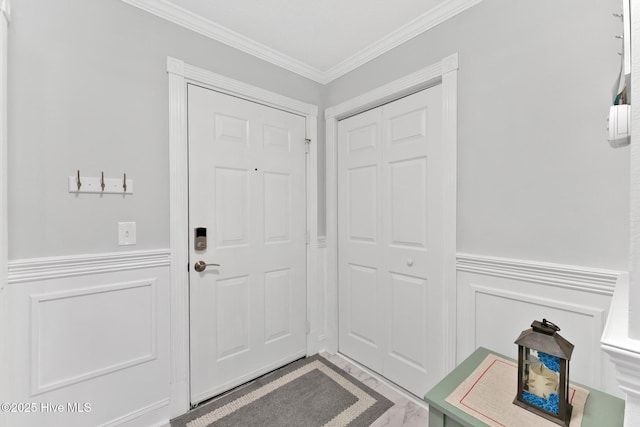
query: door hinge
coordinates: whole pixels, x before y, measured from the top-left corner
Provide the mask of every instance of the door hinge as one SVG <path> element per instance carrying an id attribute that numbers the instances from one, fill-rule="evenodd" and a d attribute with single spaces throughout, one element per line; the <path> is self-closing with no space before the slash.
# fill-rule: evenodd
<path id="1" fill-rule="evenodd" d="M 306 245 L 309 245 L 310 243 L 310 232 L 308 229 L 305 234 L 305 239 Z"/>
<path id="2" fill-rule="evenodd" d="M 307 138 L 305 138 L 305 153 L 308 154 L 309 152 L 309 148 L 311 141 L 311 139 Z"/>
<path id="3" fill-rule="evenodd" d="M 306 326 L 306 334 L 309 335 L 311 330 L 310 323 L 307 319 Z"/>

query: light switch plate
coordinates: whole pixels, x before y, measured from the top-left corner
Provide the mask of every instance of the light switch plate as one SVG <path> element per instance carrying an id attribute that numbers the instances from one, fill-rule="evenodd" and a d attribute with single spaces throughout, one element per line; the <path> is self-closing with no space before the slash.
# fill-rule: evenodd
<path id="1" fill-rule="evenodd" d="M 127 245 L 136 245 L 136 222 L 118 222 L 118 241 L 120 246 Z"/>

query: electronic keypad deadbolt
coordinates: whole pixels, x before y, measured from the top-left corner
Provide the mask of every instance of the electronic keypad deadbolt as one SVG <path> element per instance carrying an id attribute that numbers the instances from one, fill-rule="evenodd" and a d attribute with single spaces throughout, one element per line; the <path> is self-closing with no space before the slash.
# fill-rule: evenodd
<path id="1" fill-rule="evenodd" d="M 207 247 L 207 231 L 206 227 L 196 227 L 194 231 L 195 235 L 194 242 L 194 250 L 199 251 L 205 250 Z"/>

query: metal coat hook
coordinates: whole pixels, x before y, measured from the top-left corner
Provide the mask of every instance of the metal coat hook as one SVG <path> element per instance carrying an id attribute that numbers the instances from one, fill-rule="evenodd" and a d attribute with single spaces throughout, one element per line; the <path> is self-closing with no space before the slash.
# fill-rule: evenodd
<path id="1" fill-rule="evenodd" d="M 81 172 L 79 169 L 73 174 L 68 176 L 68 191 L 71 193 L 77 193 L 112 194 L 133 194 L 134 188 L 134 180 L 127 176 L 127 173 L 122 173 L 121 178 L 116 177 L 110 178 L 103 171 L 92 176 L 81 176 Z"/>

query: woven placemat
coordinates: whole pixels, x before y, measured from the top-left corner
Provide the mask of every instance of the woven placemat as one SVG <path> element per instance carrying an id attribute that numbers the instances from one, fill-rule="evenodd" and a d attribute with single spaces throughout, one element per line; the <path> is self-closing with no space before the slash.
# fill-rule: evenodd
<path id="1" fill-rule="evenodd" d="M 445 400 L 450 404 L 489 425 L 499 427 L 558 427 L 558 425 L 513 404 L 517 389 L 517 364 L 490 353 L 468 378 L 462 382 Z M 579 427 L 582 421 L 586 400 L 590 391 L 570 384 L 570 391 L 569 400 L 573 407 L 570 427 Z"/>

